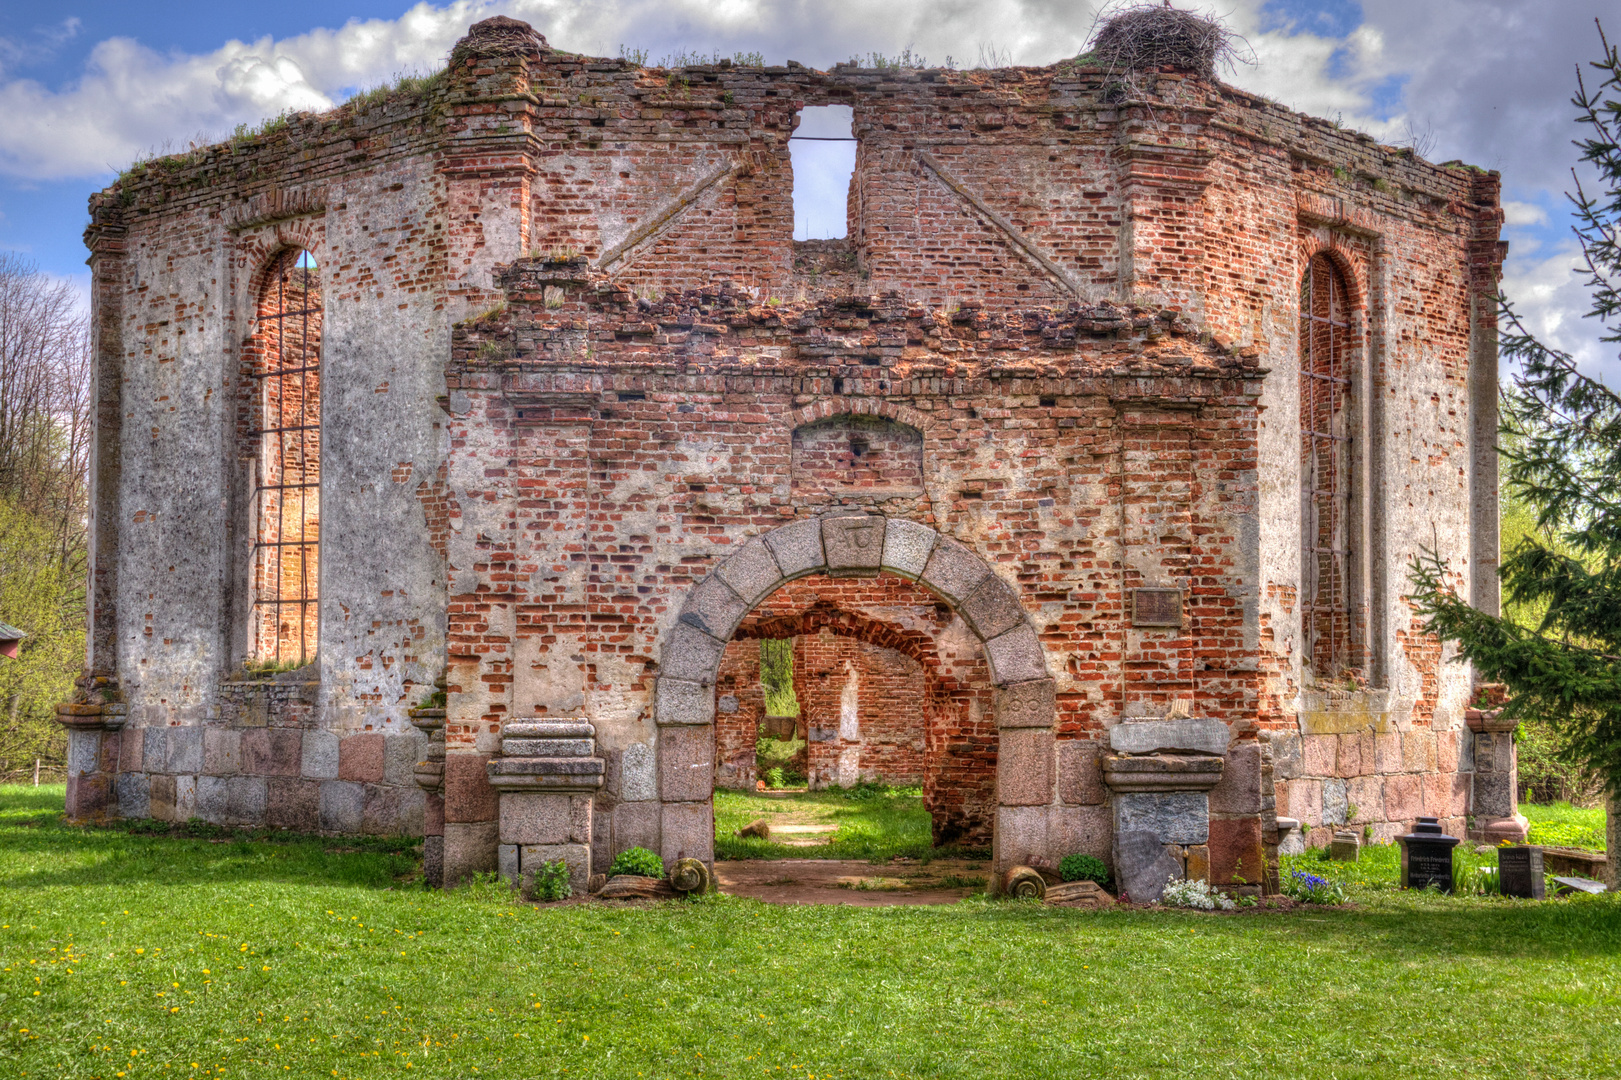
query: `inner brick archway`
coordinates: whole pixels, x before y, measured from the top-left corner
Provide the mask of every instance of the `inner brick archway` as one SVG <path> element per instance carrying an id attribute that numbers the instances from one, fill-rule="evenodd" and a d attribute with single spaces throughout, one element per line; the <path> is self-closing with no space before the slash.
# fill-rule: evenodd
<path id="1" fill-rule="evenodd" d="M 812 689 L 806 683 L 802 662 L 810 651 L 848 651 L 822 643 L 824 635 L 848 646 L 868 646 L 912 663 L 917 673 L 912 721 L 897 719 L 889 726 L 907 730 L 919 740 L 916 781 L 923 787 L 924 803 L 932 818 L 934 843 L 991 844 L 996 805 L 997 735 L 991 681 L 979 642 L 952 608 L 919 583 L 886 572 L 859 580 L 816 575 L 787 584 L 766 597 L 740 624 L 733 642 L 759 638 L 795 638 L 795 676 L 801 707 L 812 709 L 804 724 L 813 756 L 825 759 L 839 750 L 820 745 L 827 740 L 848 741 L 829 727 L 839 723 L 841 687 Z M 858 691 L 861 758 L 869 757 L 868 730 L 884 721 L 867 711 L 870 703 L 864 678 Z M 816 709 L 817 698 L 832 699 L 832 708 Z"/>
<path id="2" fill-rule="evenodd" d="M 689 591 L 677 622 L 661 641 L 655 711 L 659 728 L 658 769 L 662 853 L 667 861 L 688 856 L 713 862 L 712 807 L 716 676 L 727 644 L 753 609 L 786 583 L 814 573 L 838 577 L 874 577 L 885 571 L 918 582 L 958 614 L 978 641 L 989 669 L 998 742 L 993 861 L 997 874 L 1017 861 L 1046 855 L 1045 806 L 1053 799 L 1052 745 L 1055 710 L 1054 687 L 1037 633 L 1015 591 L 978 553 L 918 522 L 872 514 L 834 514 L 788 524 L 747 542 Z"/>

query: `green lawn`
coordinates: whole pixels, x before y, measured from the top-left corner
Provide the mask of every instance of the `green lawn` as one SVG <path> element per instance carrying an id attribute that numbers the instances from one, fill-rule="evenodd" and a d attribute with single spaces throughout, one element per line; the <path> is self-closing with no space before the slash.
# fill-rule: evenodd
<path id="1" fill-rule="evenodd" d="M 1599 851 L 1606 851 L 1605 821 L 1606 815 L 1604 807 L 1584 808 L 1573 807 L 1568 801 L 1544 805 L 1521 804 L 1519 808 L 1530 824 L 1529 842 L 1536 844 L 1581 848 Z"/>
<path id="2" fill-rule="evenodd" d="M 895 856 L 923 859 L 954 856 L 989 857 L 989 850 L 957 847 L 935 848 L 932 843 L 930 815 L 923 807 L 920 789 L 864 786 L 848 791 L 836 789 L 787 793 L 775 796 L 720 790 L 715 792 L 716 854 L 720 859 L 829 858 L 885 861 Z M 773 839 L 741 838 L 734 833 L 761 816 L 774 825 L 787 821 L 837 826 L 824 843 L 808 846 L 789 846 Z"/>
<path id="3" fill-rule="evenodd" d="M 587 902 L 540 909 L 517 904 L 491 884 L 445 894 L 422 889 L 408 855 L 333 841 L 203 840 L 73 828 L 60 823 L 61 787 L 0 791 L 0 1076 L 99 1077 L 291 1076 L 576 1077 L 1186 1077 L 1612 1077 L 1621 1073 L 1621 896 L 1538 903 L 1415 895 L 1353 884 L 1358 909 L 1212 916 L 1163 911 L 1092 913 L 981 899 L 937 908 L 778 907 L 725 897 L 633 908 Z"/>

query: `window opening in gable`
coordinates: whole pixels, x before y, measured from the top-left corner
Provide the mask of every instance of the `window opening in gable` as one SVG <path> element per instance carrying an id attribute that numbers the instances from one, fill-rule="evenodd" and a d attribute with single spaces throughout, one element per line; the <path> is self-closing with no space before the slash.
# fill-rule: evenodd
<path id="1" fill-rule="evenodd" d="M 852 137 L 853 110 L 849 105 L 808 106 L 800 111 L 798 125 L 790 139 L 790 152 L 793 172 L 794 240 L 843 239 L 849 235 L 849 215 L 850 192 L 856 162 L 856 140 Z"/>
<path id="2" fill-rule="evenodd" d="M 1350 581 L 1351 432 L 1347 405 L 1351 385 L 1349 363 L 1352 343 L 1348 294 L 1343 278 L 1329 259 L 1320 255 L 1312 259 L 1301 283 L 1299 321 L 1302 508 L 1302 566 L 1301 601 L 1304 653 L 1318 677 L 1334 678 L 1352 666 L 1352 613 Z"/>
<path id="3" fill-rule="evenodd" d="M 323 310 L 319 268 L 308 251 L 289 251 L 276 258 L 260 301 L 255 334 L 258 426 L 250 433 L 258 440 L 254 499 L 255 525 L 253 572 L 254 601 L 251 650 L 255 661 L 298 667 L 315 658 L 318 639 L 320 430 L 320 342 Z"/>

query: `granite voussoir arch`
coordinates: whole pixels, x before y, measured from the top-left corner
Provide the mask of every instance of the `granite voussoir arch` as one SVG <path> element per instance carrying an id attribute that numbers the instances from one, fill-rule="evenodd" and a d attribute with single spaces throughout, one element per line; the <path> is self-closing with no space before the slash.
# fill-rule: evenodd
<path id="1" fill-rule="evenodd" d="M 837 576 L 873 576 L 886 571 L 920 582 L 955 608 L 982 643 L 998 696 L 999 726 L 1051 726 L 1052 686 L 1040 640 L 1014 589 L 973 549 L 919 522 L 875 514 L 834 514 L 792 522 L 748 541 L 688 592 L 677 622 L 661 642 L 655 713 L 659 726 L 711 724 L 714 720 L 714 680 L 727 642 L 750 610 L 784 583 L 816 572 Z"/>

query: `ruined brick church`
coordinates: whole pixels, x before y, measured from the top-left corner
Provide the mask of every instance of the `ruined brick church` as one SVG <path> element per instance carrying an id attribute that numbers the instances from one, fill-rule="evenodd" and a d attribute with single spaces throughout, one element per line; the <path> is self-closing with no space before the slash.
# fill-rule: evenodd
<path id="1" fill-rule="evenodd" d="M 59 718 L 70 730 L 70 814 L 424 836 L 429 877 L 443 881 L 565 857 L 579 887 L 628 846 L 711 861 L 716 778 L 745 765 L 758 702 L 759 641 L 887 651 L 918 728 L 889 740 L 922 786 L 937 838 L 991 846 L 997 870 L 1096 853 L 1137 900 L 1182 874 L 1248 888 L 1274 879 L 1277 853 L 1345 828 L 1388 839 L 1428 814 L 1458 835 L 1517 831 L 1512 738 L 1470 709 L 1474 676 L 1422 630 L 1404 596 L 1408 559 L 1434 545 L 1477 607 L 1497 606 L 1495 294 L 1503 255 L 1497 174 L 1423 159 L 1224 85 L 1194 63 L 1129 70 L 1086 62 L 990 70 L 697 66 L 667 71 L 555 50 L 525 23 L 498 17 L 474 25 L 433 81 L 136 168 L 90 200 L 95 349 L 92 618 L 86 674 Z M 806 109 L 848 106 L 855 149 L 844 239 L 796 242 L 790 143 Z M 835 679 L 826 692 L 828 776 L 856 776 Z"/>

